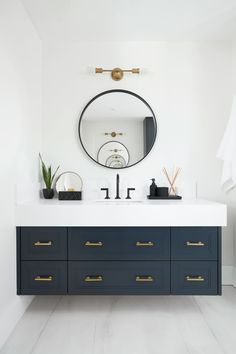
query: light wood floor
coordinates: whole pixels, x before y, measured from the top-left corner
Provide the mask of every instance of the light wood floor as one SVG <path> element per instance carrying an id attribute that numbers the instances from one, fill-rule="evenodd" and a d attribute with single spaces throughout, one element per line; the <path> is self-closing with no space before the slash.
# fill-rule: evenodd
<path id="1" fill-rule="evenodd" d="M 188 354 L 236 354 L 236 289 L 229 286 L 223 288 L 223 297 L 211 296 L 198 297 L 186 296 L 85 296 L 36 297 L 24 315 L 15 328 L 5 345 L 0 352 L 2 354 Z"/>

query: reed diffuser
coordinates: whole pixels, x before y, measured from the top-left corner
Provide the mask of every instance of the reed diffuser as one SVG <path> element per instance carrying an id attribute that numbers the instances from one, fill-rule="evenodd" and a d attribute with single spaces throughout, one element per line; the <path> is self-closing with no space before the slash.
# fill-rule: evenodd
<path id="1" fill-rule="evenodd" d="M 178 176 L 181 170 L 180 168 L 174 168 L 172 176 L 170 176 L 170 175 L 167 171 L 165 167 L 163 168 L 163 172 L 167 179 L 170 185 L 169 191 L 169 195 L 175 196 L 177 195 L 176 190 L 175 183 Z"/>

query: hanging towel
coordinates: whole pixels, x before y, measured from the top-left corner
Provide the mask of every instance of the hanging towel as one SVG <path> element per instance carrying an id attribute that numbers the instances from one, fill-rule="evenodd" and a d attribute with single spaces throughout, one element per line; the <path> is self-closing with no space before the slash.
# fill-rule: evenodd
<path id="1" fill-rule="evenodd" d="M 233 99 L 232 107 L 230 117 L 222 140 L 217 154 L 217 157 L 223 160 L 223 166 L 221 182 L 222 187 L 224 191 L 228 191 L 232 188 L 236 186 L 236 94 Z"/>

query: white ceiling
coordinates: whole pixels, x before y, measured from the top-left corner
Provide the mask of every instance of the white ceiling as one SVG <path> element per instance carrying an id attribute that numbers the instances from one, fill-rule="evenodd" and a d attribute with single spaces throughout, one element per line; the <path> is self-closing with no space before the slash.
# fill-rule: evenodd
<path id="1" fill-rule="evenodd" d="M 229 40 L 236 39 L 236 0 L 21 0 L 40 36 L 44 40 L 73 41 L 144 41 L 167 40 Z"/>

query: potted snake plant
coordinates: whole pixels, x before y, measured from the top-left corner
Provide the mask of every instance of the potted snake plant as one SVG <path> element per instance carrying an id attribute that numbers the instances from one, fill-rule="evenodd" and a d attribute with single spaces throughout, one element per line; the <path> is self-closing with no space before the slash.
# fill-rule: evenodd
<path id="1" fill-rule="evenodd" d="M 52 199 L 54 195 L 54 189 L 52 188 L 52 184 L 56 174 L 59 168 L 59 165 L 57 168 L 53 174 L 52 175 L 51 164 L 48 168 L 45 164 L 40 153 L 39 154 L 39 159 L 40 157 L 42 175 L 46 188 L 43 189 L 43 195 L 45 199 Z"/>

